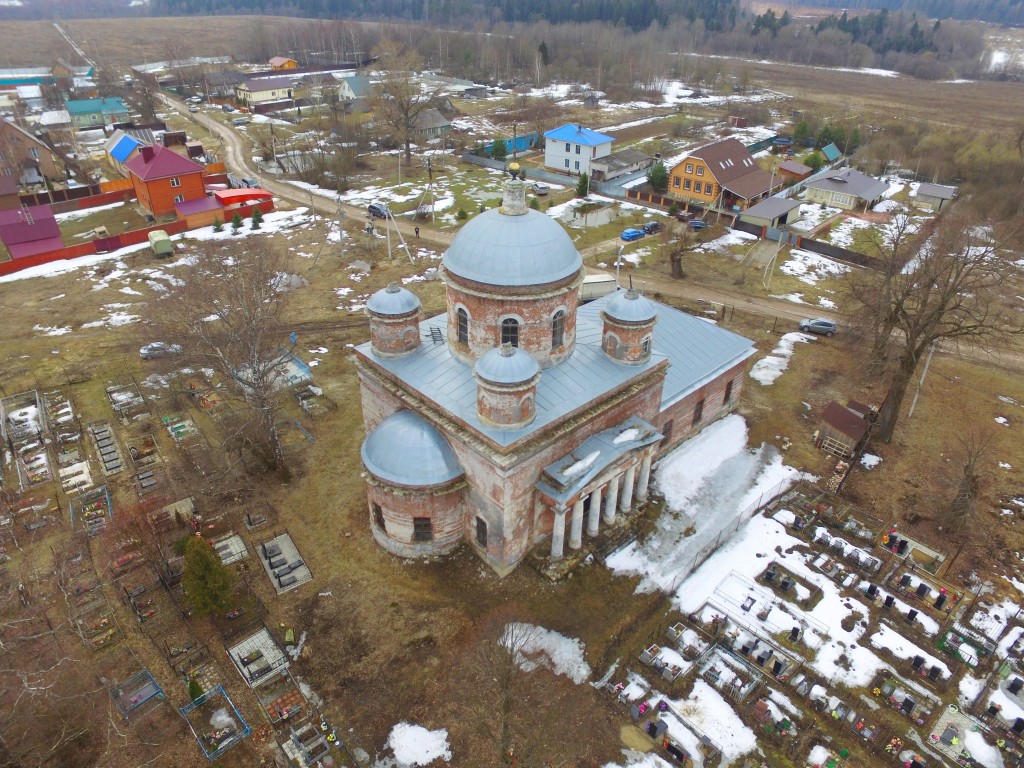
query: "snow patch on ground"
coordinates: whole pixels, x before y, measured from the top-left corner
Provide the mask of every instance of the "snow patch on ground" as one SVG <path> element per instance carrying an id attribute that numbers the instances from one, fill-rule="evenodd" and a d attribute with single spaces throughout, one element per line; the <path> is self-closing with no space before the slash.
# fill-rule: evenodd
<path id="1" fill-rule="evenodd" d="M 777 346 L 773 349 L 771 354 L 755 363 L 748 375 L 763 386 L 771 386 L 787 369 L 796 343 L 808 343 L 815 340 L 814 336 L 800 332 L 791 332 L 781 337 Z"/>
<path id="2" fill-rule="evenodd" d="M 526 671 L 532 671 L 541 665 L 557 674 L 567 676 L 577 684 L 581 684 L 589 678 L 591 669 L 584 659 L 584 645 L 580 640 L 567 637 L 551 630 L 525 623 L 514 622 L 507 625 L 502 637 L 502 643 L 511 650 L 513 646 L 517 652 L 516 664 Z"/>
<path id="3" fill-rule="evenodd" d="M 793 249 L 790 253 L 790 259 L 781 264 L 779 268 L 781 272 L 795 277 L 802 282 L 809 285 L 815 285 L 822 279 L 839 276 L 849 272 L 851 268 L 820 255 L 800 249 Z"/>
<path id="4" fill-rule="evenodd" d="M 426 766 L 438 759 L 448 762 L 453 758 L 448 742 L 448 732 L 444 729 L 431 731 L 421 726 L 402 722 L 393 727 L 388 740 L 388 745 L 393 751 L 400 768 L 411 768 L 415 766 Z"/>

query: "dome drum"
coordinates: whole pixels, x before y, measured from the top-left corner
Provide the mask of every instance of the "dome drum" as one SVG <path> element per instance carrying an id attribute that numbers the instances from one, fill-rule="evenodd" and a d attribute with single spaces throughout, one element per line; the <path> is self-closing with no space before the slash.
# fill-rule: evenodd
<path id="1" fill-rule="evenodd" d="M 420 300 L 411 292 L 392 283 L 376 293 L 367 301 L 366 312 L 370 320 L 370 332 L 371 344 L 374 354 L 386 358 L 395 358 L 404 356 L 415 350 L 420 345 Z"/>
<path id="2" fill-rule="evenodd" d="M 536 386 L 540 376 L 540 366 L 529 354 L 508 344 L 504 344 L 479 359 L 474 367 L 474 376 L 477 382 L 477 415 L 483 423 L 496 429 L 515 430 L 528 426 L 536 416 Z"/>
<path id="3" fill-rule="evenodd" d="M 603 312 L 602 348 L 606 355 L 616 362 L 625 365 L 642 365 L 650 360 L 653 343 L 653 330 L 657 317 L 654 304 L 631 288 L 618 294 L 609 301 Z"/>

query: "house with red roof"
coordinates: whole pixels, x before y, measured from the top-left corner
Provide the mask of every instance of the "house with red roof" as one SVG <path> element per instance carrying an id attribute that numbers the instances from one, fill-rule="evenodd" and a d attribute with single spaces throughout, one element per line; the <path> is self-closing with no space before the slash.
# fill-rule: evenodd
<path id="1" fill-rule="evenodd" d="M 50 205 L 40 205 L 0 211 L 0 240 L 7 248 L 12 259 L 18 259 L 63 248 L 60 230 Z"/>
<path id="2" fill-rule="evenodd" d="M 205 166 L 160 145 L 144 146 L 136 156 L 126 161 L 123 165 L 131 180 L 139 202 L 155 216 L 175 213 L 175 204 L 204 198 L 206 194 L 203 177 L 205 172 Z"/>

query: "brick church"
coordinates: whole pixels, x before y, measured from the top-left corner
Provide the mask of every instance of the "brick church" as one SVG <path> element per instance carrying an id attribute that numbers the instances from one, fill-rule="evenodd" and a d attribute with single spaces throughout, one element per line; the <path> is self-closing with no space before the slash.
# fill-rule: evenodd
<path id="1" fill-rule="evenodd" d="M 582 546 L 583 535 L 594 537 L 649 494 L 652 461 L 734 407 L 741 392 L 746 362 L 754 352 L 752 341 L 650 299 L 629 288 L 581 306 L 577 294 L 584 275 L 581 257 L 561 224 L 526 205 L 526 183 L 514 178 L 506 182 L 503 205 L 476 216 L 462 228 L 443 258 L 441 273 L 446 289 L 447 313 L 427 319 L 420 318 L 420 300 L 410 291 L 393 284 L 373 295 L 367 303 L 371 340 L 355 349 L 366 435 L 362 448 L 372 533 L 381 547 L 402 557 L 443 554 L 465 542 L 500 575 L 510 572 L 533 548 L 544 542 L 552 560 Z"/>

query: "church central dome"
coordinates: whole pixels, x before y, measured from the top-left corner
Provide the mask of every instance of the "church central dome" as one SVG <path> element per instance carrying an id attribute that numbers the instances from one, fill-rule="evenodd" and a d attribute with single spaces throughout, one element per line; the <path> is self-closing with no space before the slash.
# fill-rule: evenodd
<path id="1" fill-rule="evenodd" d="M 443 257 L 444 268 L 454 276 L 486 285 L 503 286 L 532 286 L 558 282 L 578 273 L 582 265 L 582 260 L 567 232 L 551 217 L 526 207 L 508 203 L 513 190 L 525 196 L 524 190 L 514 190 L 514 185 L 526 186 L 522 181 L 509 181 L 504 207 L 490 210 L 475 217 L 462 228 Z"/>

